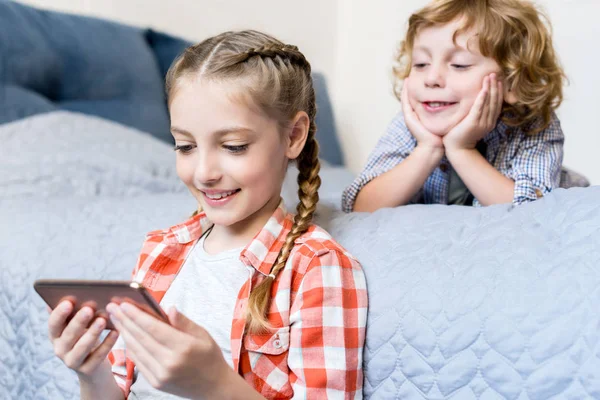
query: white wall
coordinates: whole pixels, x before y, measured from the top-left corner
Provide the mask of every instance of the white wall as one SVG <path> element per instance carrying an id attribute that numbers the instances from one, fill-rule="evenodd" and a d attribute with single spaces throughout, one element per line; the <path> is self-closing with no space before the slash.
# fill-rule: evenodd
<path id="1" fill-rule="evenodd" d="M 406 21 L 411 12 L 424 5 L 426 0 L 379 0 L 375 2 L 360 0 L 305 0 L 301 3 L 272 0 L 21 0 L 35 6 L 108 18 L 139 26 L 150 26 L 197 41 L 228 29 L 253 28 L 266 31 L 290 43 L 297 44 L 310 60 L 314 69 L 324 72 L 328 79 L 346 163 L 355 172 L 360 171 L 367 157 L 393 116 L 399 109 L 399 105 L 392 93 L 391 70 L 393 55 L 406 26 Z M 565 152 L 565 164 L 589 177 L 593 184 L 600 184 L 600 134 L 596 118 L 598 105 L 597 96 L 600 91 L 600 75 L 596 72 L 600 58 L 594 38 L 600 36 L 600 25 L 596 23 L 596 16 L 600 14 L 600 0 L 537 0 L 547 11 L 553 23 L 555 44 L 571 83 L 565 90 L 565 101 L 559 111 L 566 137 Z"/>
<path id="2" fill-rule="evenodd" d="M 333 87 L 333 101 L 337 124 L 343 136 L 342 144 L 347 166 L 355 172 L 359 172 L 366 161 L 367 157 L 393 117 L 400 109 L 392 89 L 392 61 L 410 13 L 423 5 L 423 0 L 380 0 L 375 8 L 363 0 L 338 0 L 338 52 L 335 66 L 336 78 Z"/>
<path id="3" fill-rule="evenodd" d="M 142 27 L 151 27 L 183 37 L 196 42 L 227 30 L 248 29 L 257 29 L 273 35 L 283 41 L 297 45 L 310 61 L 315 70 L 323 71 L 330 83 L 333 79 L 333 67 L 336 55 L 336 18 L 336 0 L 302 0 L 302 6 L 290 7 L 292 2 L 273 0 L 94 0 L 18 0 L 19 2 L 43 8 L 104 18 Z"/>
<path id="4" fill-rule="evenodd" d="M 600 47 L 596 38 L 600 35 L 600 26 L 597 22 L 597 18 L 600 13 L 600 0 L 539 0 L 538 2 L 546 11 L 553 25 L 554 31 L 554 43 L 570 83 L 565 89 L 565 100 L 558 112 L 566 138 L 565 147 L 565 165 L 585 174 L 596 185 L 600 185 L 600 75 L 597 70 L 600 63 Z"/>

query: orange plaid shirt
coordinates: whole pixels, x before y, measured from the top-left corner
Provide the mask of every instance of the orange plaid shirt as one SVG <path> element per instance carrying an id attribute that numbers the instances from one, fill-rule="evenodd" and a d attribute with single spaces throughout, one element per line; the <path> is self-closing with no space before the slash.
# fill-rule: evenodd
<path id="1" fill-rule="evenodd" d="M 282 203 L 261 231 L 240 254 L 240 260 L 254 273 L 241 288 L 236 302 L 231 331 L 231 349 L 233 366 L 249 384 L 265 397 L 275 399 L 304 398 L 316 399 L 327 398 L 353 399 L 362 398 L 363 375 L 362 366 L 367 314 L 367 295 L 365 279 L 360 264 L 325 231 L 314 225 L 297 240 L 284 269 L 277 276 L 272 289 L 272 299 L 268 316 L 272 329 L 262 334 L 250 334 L 245 331 L 248 295 L 268 274 L 293 224 L 293 215 L 287 214 Z M 132 278 L 143 284 L 159 303 L 183 265 L 194 244 L 211 225 L 203 212 L 187 221 L 168 230 L 154 231 L 148 234 Z M 115 346 L 109 355 L 115 379 L 127 397 L 134 378 L 134 364 L 127 356 L 126 349 Z"/>

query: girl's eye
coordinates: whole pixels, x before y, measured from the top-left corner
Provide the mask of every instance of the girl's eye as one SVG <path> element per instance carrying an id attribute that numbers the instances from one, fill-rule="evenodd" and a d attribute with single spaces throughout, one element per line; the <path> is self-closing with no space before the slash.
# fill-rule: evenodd
<path id="1" fill-rule="evenodd" d="M 461 69 L 466 69 L 470 67 L 470 65 L 460 64 L 451 64 L 452 67 L 460 70 Z"/>
<path id="2" fill-rule="evenodd" d="M 428 64 L 425 63 L 417 63 L 413 65 L 413 67 L 418 69 L 423 68 Z"/>
<path id="3" fill-rule="evenodd" d="M 231 153 L 236 154 L 238 154 L 244 152 L 248 147 L 248 145 L 246 144 L 244 145 L 223 145 L 223 148 Z"/>
<path id="4" fill-rule="evenodd" d="M 174 149 L 174 150 L 179 152 L 183 154 L 185 154 L 189 153 L 193 150 L 194 146 L 192 145 L 176 145 Z"/>

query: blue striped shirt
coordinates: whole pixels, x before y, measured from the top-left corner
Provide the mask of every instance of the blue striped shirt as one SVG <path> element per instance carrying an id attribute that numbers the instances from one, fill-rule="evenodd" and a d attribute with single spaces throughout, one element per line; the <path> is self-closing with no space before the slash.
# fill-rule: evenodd
<path id="1" fill-rule="evenodd" d="M 483 139 L 487 147 L 485 154 L 486 160 L 501 173 L 515 182 L 513 204 L 520 204 L 535 200 L 559 186 L 563 154 L 564 136 L 557 116 L 553 113 L 550 125 L 544 130 L 534 135 L 528 135 L 520 127 L 509 127 L 499 119 L 496 127 Z M 417 143 L 405 124 L 403 116 L 400 112 L 393 120 L 371 154 L 363 171 L 344 192 L 342 198 L 342 209 L 346 212 L 352 212 L 358 192 L 370 181 L 401 163 L 415 148 Z M 413 202 L 428 204 L 448 204 L 448 187 L 451 165 L 444 156 L 439 165 L 426 180 L 424 185 L 414 198 Z M 479 200 L 474 199 L 473 206 L 480 206 Z"/>

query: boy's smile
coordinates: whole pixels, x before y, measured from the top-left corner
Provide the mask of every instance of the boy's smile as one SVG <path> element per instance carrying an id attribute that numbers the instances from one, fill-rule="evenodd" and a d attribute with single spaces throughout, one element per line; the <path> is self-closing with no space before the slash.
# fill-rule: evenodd
<path id="1" fill-rule="evenodd" d="M 425 110 L 429 113 L 436 113 L 440 112 L 445 111 L 459 103 L 455 102 L 451 102 L 431 101 L 423 101 L 425 102 L 421 102 Z"/>

